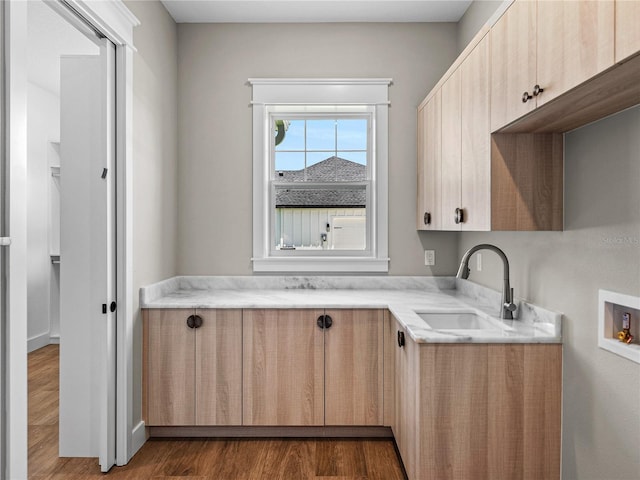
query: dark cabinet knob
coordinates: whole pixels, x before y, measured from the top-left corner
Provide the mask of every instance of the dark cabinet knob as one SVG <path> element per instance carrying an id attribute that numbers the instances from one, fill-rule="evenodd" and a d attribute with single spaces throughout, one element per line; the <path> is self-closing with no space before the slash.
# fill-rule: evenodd
<path id="1" fill-rule="evenodd" d="M 529 100 L 533 98 L 532 94 L 531 96 L 526 90 L 522 95 L 522 102 L 525 103 Z"/>
<path id="2" fill-rule="evenodd" d="M 187 318 L 187 322 L 186 322 L 188 327 L 193 329 L 196 328 L 200 328 L 203 324 L 203 318 L 198 315 L 191 315 Z"/>
<path id="3" fill-rule="evenodd" d="M 430 212 L 425 212 L 424 215 L 424 224 L 426 225 L 430 225 L 431 223 L 431 216 Z"/>
<path id="4" fill-rule="evenodd" d="M 327 329 L 331 327 L 332 325 L 332 319 L 330 316 L 326 315 L 322 315 L 318 317 L 317 322 L 318 327 L 322 329 Z"/>
<path id="5" fill-rule="evenodd" d="M 537 96 L 545 90 L 542 88 L 537 84 L 534 87 L 533 92 L 533 96 Z"/>
<path id="6" fill-rule="evenodd" d="M 456 224 L 459 224 L 464 222 L 464 216 L 463 209 L 459 208 L 457 208 L 456 207 L 454 220 Z"/>
<path id="7" fill-rule="evenodd" d="M 404 347 L 405 343 L 405 336 L 404 332 L 400 331 L 398 331 L 397 334 L 397 342 L 399 347 Z"/>

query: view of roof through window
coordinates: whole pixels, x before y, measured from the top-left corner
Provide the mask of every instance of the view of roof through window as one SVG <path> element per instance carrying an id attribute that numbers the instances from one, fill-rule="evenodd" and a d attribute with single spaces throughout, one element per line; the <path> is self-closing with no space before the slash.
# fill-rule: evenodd
<path id="1" fill-rule="evenodd" d="M 313 119 L 278 119 L 274 121 L 275 150 L 274 166 L 276 180 L 291 181 L 306 181 L 323 182 L 364 180 L 366 175 L 368 136 L 368 118 L 315 118 Z M 329 163 L 322 168 L 315 169 L 315 176 L 308 168 L 330 159 L 336 159 L 330 163 L 333 171 L 329 172 Z"/>
<path id="2" fill-rule="evenodd" d="M 275 184 L 272 193 L 272 205 L 275 210 L 272 244 L 276 250 L 365 250 L 367 246 L 367 174 L 369 118 L 360 116 L 348 116 L 340 117 L 314 116 L 306 117 L 273 118 L 274 142 L 272 178 Z"/>

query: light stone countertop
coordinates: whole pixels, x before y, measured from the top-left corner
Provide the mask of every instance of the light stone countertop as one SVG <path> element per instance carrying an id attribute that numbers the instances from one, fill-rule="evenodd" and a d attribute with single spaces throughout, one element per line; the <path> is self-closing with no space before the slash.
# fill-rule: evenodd
<path id="1" fill-rule="evenodd" d="M 561 314 L 549 311 L 523 301 L 518 301 L 517 320 L 510 321 L 497 319 L 501 294 L 472 282 L 451 277 L 367 277 L 287 276 L 217 277 L 185 276 L 172 278 L 140 289 L 140 307 L 154 309 L 197 308 L 265 308 L 272 309 L 313 308 L 340 309 L 357 308 L 388 309 L 415 342 L 422 343 L 561 343 Z M 497 328 L 487 330 L 439 331 L 433 329 L 415 313 L 475 313 L 490 320 Z"/>

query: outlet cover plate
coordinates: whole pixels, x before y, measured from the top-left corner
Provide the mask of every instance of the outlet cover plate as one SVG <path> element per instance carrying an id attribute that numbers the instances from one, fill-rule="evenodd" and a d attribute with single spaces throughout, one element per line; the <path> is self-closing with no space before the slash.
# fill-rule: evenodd
<path id="1" fill-rule="evenodd" d="M 435 250 L 425 250 L 424 252 L 425 258 L 424 256 L 425 266 L 434 266 L 435 264 Z"/>

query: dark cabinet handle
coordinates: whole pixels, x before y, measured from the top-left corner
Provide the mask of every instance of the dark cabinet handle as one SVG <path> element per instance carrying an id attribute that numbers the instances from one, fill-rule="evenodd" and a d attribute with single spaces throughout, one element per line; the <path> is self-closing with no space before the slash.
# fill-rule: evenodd
<path id="1" fill-rule="evenodd" d="M 526 90 L 522 95 L 522 102 L 525 103 L 529 100 L 533 98 L 532 94 L 531 96 Z"/>
<path id="2" fill-rule="evenodd" d="M 399 347 L 404 347 L 405 343 L 405 336 L 404 332 L 400 331 L 398 331 L 397 334 L 397 342 Z"/>
<path id="3" fill-rule="evenodd" d="M 332 325 L 332 319 L 330 316 L 326 315 L 322 315 L 318 317 L 317 322 L 318 327 L 322 329 L 327 329 L 331 327 Z"/>
<path id="4" fill-rule="evenodd" d="M 431 216 L 430 212 L 425 212 L 424 215 L 424 224 L 427 225 L 431 224 Z"/>
<path id="5" fill-rule="evenodd" d="M 459 208 L 456 208 L 455 213 L 455 217 L 454 219 L 456 224 L 459 224 L 464 222 L 464 216 L 463 209 Z"/>
<path id="6" fill-rule="evenodd" d="M 203 318 L 198 315 L 190 315 L 187 319 L 187 326 L 192 329 L 197 328 L 195 329 L 200 328 L 203 324 Z"/>
<path id="7" fill-rule="evenodd" d="M 542 88 L 537 84 L 534 87 L 533 92 L 533 96 L 537 96 L 545 90 Z"/>

